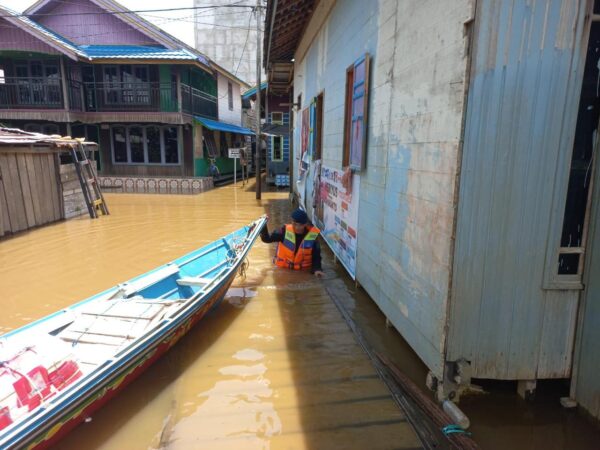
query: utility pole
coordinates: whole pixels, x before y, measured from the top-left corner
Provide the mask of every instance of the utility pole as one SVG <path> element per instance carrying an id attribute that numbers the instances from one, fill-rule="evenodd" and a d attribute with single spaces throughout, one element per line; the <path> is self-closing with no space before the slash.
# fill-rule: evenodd
<path id="1" fill-rule="evenodd" d="M 261 91 L 260 87 L 261 81 L 261 49 L 260 45 L 261 41 L 260 28 L 260 21 L 261 15 L 260 0 L 256 0 L 256 11 L 257 49 L 256 72 L 256 76 L 257 80 L 256 85 L 257 86 L 256 101 L 257 108 L 256 115 L 256 150 L 255 154 L 256 186 L 256 199 L 261 199 L 261 138 L 260 140 L 261 132 L 261 126 L 260 122 L 261 114 Z"/>

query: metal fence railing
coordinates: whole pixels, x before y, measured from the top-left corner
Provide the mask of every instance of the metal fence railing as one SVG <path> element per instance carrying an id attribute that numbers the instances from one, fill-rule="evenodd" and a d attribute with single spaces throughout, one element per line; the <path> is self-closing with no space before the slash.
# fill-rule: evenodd
<path id="1" fill-rule="evenodd" d="M 178 102 L 177 83 L 142 82 L 83 82 L 68 80 L 66 86 L 70 110 L 88 112 L 182 112 L 189 114 L 217 118 L 217 98 L 185 84 L 181 84 L 181 106 Z M 61 79 L 35 78 L 7 78 L 0 78 L 0 109 L 64 109 Z"/>

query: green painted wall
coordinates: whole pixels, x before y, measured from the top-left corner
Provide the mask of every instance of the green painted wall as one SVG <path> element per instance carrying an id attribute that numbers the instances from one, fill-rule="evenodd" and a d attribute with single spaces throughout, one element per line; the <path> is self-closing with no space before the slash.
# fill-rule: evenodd
<path id="1" fill-rule="evenodd" d="M 217 158 L 215 163 L 219 170 L 222 175 L 228 175 L 233 174 L 234 170 L 234 160 L 227 158 Z M 199 157 L 194 160 L 194 170 L 195 176 L 211 176 L 209 172 L 209 163 L 207 158 L 200 159 Z M 237 169 L 240 170 L 239 161 Z"/>
<path id="2" fill-rule="evenodd" d="M 181 70 L 181 82 L 208 94 L 213 96 L 217 96 L 217 82 L 216 77 L 202 70 L 190 67 L 187 67 Z"/>
<path id="3" fill-rule="evenodd" d="M 171 84 L 171 66 L 162 64 L 159 68 L 160 96 L 161 112 L 178 112 L 177 97 L 177 87 Z"/>

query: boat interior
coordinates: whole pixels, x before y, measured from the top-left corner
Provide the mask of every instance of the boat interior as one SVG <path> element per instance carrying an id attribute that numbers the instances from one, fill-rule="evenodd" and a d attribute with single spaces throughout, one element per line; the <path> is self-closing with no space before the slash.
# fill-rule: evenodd
<path id="1" fill-rule="evenodd" d="M 58 312 L 12 334 L 0 337 L 0 430 L 18 420 L 79 379 L 90 373 L 107 361 L 118 358 L 120 352 L 163 326 L 192 304 L 196 305 L 202 302 L 228 273 L 246 242 L 247 232 L 243 229 L 235 233 L 163 266 Z"/>

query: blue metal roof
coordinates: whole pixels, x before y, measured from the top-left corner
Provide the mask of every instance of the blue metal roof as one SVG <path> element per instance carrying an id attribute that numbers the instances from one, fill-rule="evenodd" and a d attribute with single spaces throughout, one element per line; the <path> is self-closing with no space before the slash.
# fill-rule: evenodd
<path id="1" fill-rule="evenodd" d="M 194 119 L 205 127 L 211 130 L 216 130 L 235 133 L 247 135 L 254 135 L 255 133 L 250 129 L 231 124 L 220 122 L 216 120 L 213 120 L 198 116 L 194 116 Z"/>
<path id="2" fill-rule="evenodd" d="M 254 87 L 249 89 L 242 94 L 242 98 L 245 99 L 247 99 L 255 95 L 257 90 L 256 86 Z M 261 83 L 260 88 L 261 86 L 261 91 L 265 89 L 267 89 L 266 88 L 268 84 L 267 82 L 263 82 L 265 83 Z"/>
<path id="3" fill-rule="evenodd" d="M 165 59 L 188 60 L 197 60 L 199 57 L 184 49 L 168 49 L 159 47 L 128 45 L 82 45 L 78 47 L 91 59 Z"/>

